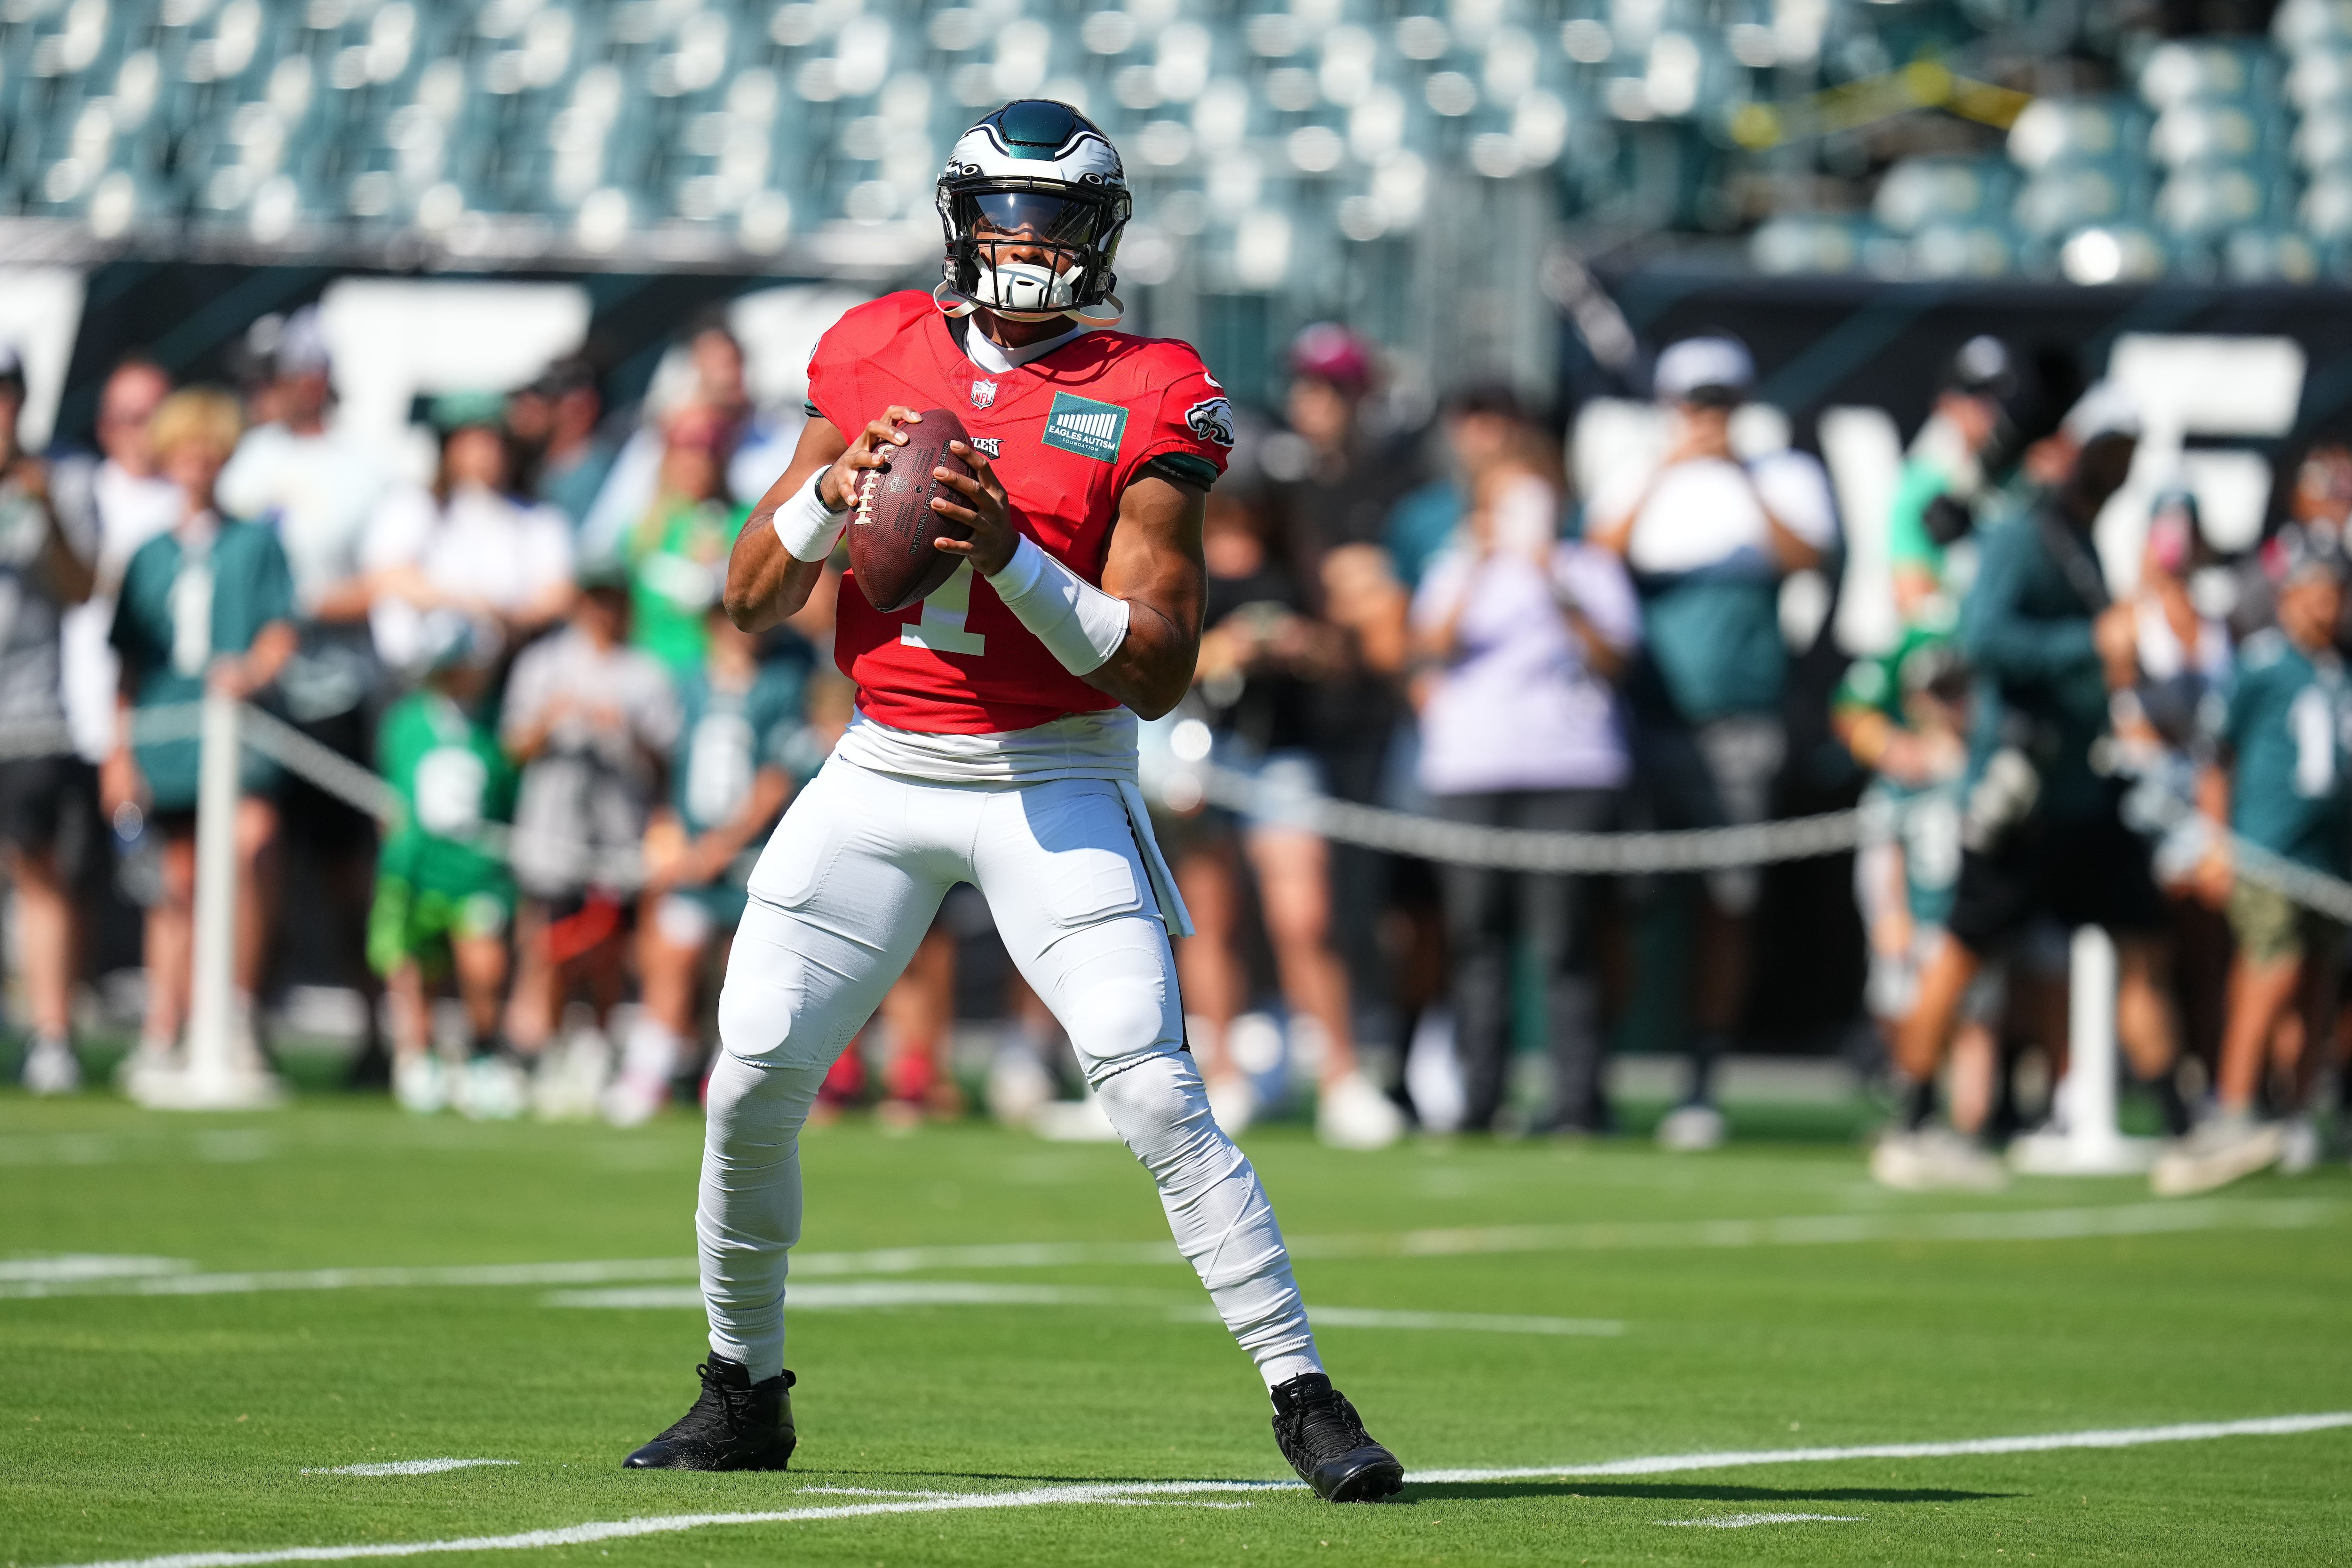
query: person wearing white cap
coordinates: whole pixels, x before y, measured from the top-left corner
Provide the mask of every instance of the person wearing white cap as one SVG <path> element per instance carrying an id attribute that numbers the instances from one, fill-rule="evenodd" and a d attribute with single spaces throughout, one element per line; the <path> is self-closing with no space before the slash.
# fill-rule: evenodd
<path id="1" fill-rule="evenodd" d="M 1732 449 L 1731 417 L 1753 387 L 1756 368 L 1746 346 L 1725 335 L 1676 341 L 1659 356 L 1653 380 L 1657 399 L 1669 409 L 1670 444 L 1657 466 L 1600 486 L 1586 512 L 1588 542 L 1624 558 L 1642 596 L 1645 654 L 1627 681 L 1643 782 L 1670 826 L 1704 827 L 1756 822 L 1767 817 L 1787 745 L 1780 707 L 1788 660 L 1777 610 L 1781 580 L 1817 566 L 1836 539 L 1836 521 L 1825 475 L 1811 456 L 1789 450 L 1746 461 Z M 1693 1072 L 1687 1101 L 1660 1124 L 1659 1140 L 1672 1148 L 1706 1148 L 1722 1141 L 1725 1123 L 1711 1103 L 1711 1065 L 1728 1047 L 1748 997 L 1750 918 L 1760 893 L 1760 876 L 1753 868 L 1709 873 L 1701 906 L 1693 1019 Z"/>
<path id="2" fill-rule="evenodd" d="M 21 362 L 13 346 L 0 342 L 0 730 L 26 741 L 48 734 L 45 754 L 0 759 L 0 862 L 16 894 L 17 931 L 31 1027 L 22 1081 L 35 1093 L 58 1093 L 78 1087 L 80 1071 L 68 1038 L 76 924 L 71 889 L 96 836 L 94 777 L 68 747 L 60 672 L 62 613 L 89 597 L 93 584 L 90 540 L 69 534 L 68 522 L 48 501 L 46 467 L 18 446 L 17 426 L 26 391 Z"/>
<path id="3" fill-rule="evenodd" d="M 1934 1081 L 1964 995 L 1984 964 L 2001 956 L 2037 916 L 2106 928 L 2118 949 L 2117 1033 L 2133 1067 L 2157 1093 L 2171 1134 L 2184 1134 L 2189 1121 L 2172 1078 L 2178 1035 L 2166 985 L 2165 906 L 2151 873 L 2151 846 L 2122 821 L 2123 781 L 2095 768 L 2093 751 L 2110 733 L 2114 697 L 2140 680 L 2138 621 L 2132 605 L 2113 603 L 2090 538 L 2094 521 L 2129 475 L 2142 424 L 2137 402 L 2116 382 L 2093 385 L 2067 415 L 2060 430 L 2073 454 L 2063 479 L 2017 517 L 1981 530 L 1979 572 L 1961 612 L 1960 643 L 1980 680 L 1959 880 L 1944 938 L 1922 969 L 1916 1007 L 1898 1037 L 1897 1064 L 1915 1087 L 1902 1124 L 1876 1146 L 1872 1166 L 1882 1181 L 1903 1186 L 1990 1185 L 2000 1176 L 1989 1155 L 1933 1131 Z"/>

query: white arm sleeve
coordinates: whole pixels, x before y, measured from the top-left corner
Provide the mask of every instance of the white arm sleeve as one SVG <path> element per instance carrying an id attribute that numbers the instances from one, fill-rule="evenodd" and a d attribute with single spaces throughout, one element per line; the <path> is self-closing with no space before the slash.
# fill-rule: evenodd
<path id="1" fill-rule="evenodd" d="M 1066 566 L 1045 553 L 1033 539 L 1024 536 L 1005 569 L 987 580 L 1015 617 L 1038 638 L 1064 666 L 1082 677 L 1101 666 L 1121 645 L 1129 629 L 1129 605 L 1086 582 Z"/>
<path id="2" fill-rule="evenodd" d="M 780 540 L 793 558 L 803 562 L 821 562 L 829 558 L 845 525 L 848 511 L 834 512 L 825 507 L 821 497 L 821 486 L 828 469 L 820 469 L 773 514 L 772 524 Z"/>

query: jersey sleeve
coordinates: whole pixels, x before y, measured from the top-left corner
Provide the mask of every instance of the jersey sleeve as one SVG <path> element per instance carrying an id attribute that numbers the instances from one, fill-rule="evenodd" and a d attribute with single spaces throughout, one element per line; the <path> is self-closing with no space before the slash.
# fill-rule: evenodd
<path id="1" fill-rule="evenodd" d="M 934 308 L 928 296 L 913 290 L 887 296 L 847 310 L 820 339 L 808 364 L 806 408 L 814 415 L 824 418 L 845 436 L 851 438 L 882 410 L 868 406 L 862 367 L 886 351 L 920 315 Z"/>
<path id="2" fill-rule="evenodd" d="M 1149 467 L 1155 467 L 1173 477 L 1207 490 L 1225 470 L 1235 441 L 1235 415 L 1230 399 L 1192 350 L 1179 343 L 1154 345 L 1156 393 L 1150 424 L 1134 451 L 1119 486 L 1122 490 Z"/>

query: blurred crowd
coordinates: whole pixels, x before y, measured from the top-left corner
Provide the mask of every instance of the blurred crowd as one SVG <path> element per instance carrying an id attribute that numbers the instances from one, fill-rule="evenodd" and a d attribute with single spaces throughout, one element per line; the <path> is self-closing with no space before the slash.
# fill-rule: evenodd
<path id="1" fill-rule="evenodd" d="M 2240 560 L 2214 551 L 2186 489 L 2156 502 L 2136 585 L 2111 592 L 2091 532 L 2132 469 L 2141 415 L 2120 386 L 2062 387 L 1995 339 L 1973 339 L 1947 364 L 1885 517 L 1842 519 L 1814 456 L 1747 434 L 1757 367 L 1737 339 L 1703 335 L 1659 352 L 1643 429 L 1580 494 L 1550 413 L 1503 382 L 1460 387 L 1423 426 L 1400 424 L 1370 344 L 1328 322 L 1297 337 L 1283 407 L 1247 421 L 1205 516 L 1206 624 L 1194 693 L 1148 744 L 1257 783 L 1244 810 L 1169 790 L 1154 817 L 1199 932 L 1179 946 L 1189 1030 L 1220 1120 L 1236 1131 L 1308 1080 L 1327 1141 L 1376 1147 L 1412 1128 L 1611 1133 L 1606 1049 L 1645 983 L 1669 976 L 1668 1041 L 1689 1065 L 1658 1138 L 1688 1150 L 1723 1140 L 1715 1071 L 1752 1029 L 1759 952 L 1807 949 L 1759 926 L 1761 868 L 1597 879 L 1405 859 L 1326 839 L 1303 802 L 1318 793 L 1475 827 L 1588 832 L 1745 825 L 1861 796 L 1866 841 L 1853 865 L 1874 1019 L 1904 1103 L 1874 1166 L 1897 1186 L 1992 1182 L 1994 1145 L 2068 1108 L 2034 1093 L 2021 1062 L 2063 1067 L 2067 932 L 2095 923 L 2116 938 L 2121 1042 L 2174 1136 L 2158 1183 L 2185 1192 L 2319 1151 L 2314 1114 L 2337 1054 L 2341 929 L 2238 872 L 2243 851 L 2341 877 L 2352 836 L 2343 756 L 2352 724 L 2337 656 L 2352 452 L 2321 446 L 2302 458 L 2269 539 Z M 388 824 L 248 752 L 236 823 L 238 1035 L 258 1054 L 280 931 L 296 921 L 352 964 L 394 1092 L 410 1109 L 643 1119 L 692 1089 L 710 1046 L 717 977 L 759 845 L 849 721 L 855 695 L 830 661 L 830 583 L 781 632 L 747 636 L 717 608 L 731 543 L 788 455 L 803 411 L 755 406 L 740 343 L 714 319 L 687 335 L 685 391 L 656 408 L 607 408 L 600 367 L 570 356 L 523 387 L 436 398 L 423 411 L 439 444 L 429 484 L 339 429 L 320 320 L 308 309 L 255 331 L 236 389 L 181 388 L 152 361 L 126 360 L 104 383 L 93 450 L 27 455 L 14 444 L 24 377 L 0 358 L 0 714 L 16 736 L 0 779 L 29 1087 L 58 1093 L 79 1084 L 74 1000 L 91 908 L 109 898 L 141 911 L 145 1019 L 125 1075 L 170 1070 L 189 1010 L 198 747 L 138 720 L 215 689 L 252 697 L 320 744 L 374 769 L 401 801 Z M 959 895 L 825 1090 L 829 1111 L 868 1103 L 902 1124 L 963 1111 L 950 1041 L 976 1006 L 999 1021 L 983 1093 L 1000 1114 L 1032 1121 L 1076 1092 L 1048 1015 L 989 946 L 986 906 Z M 1858 529 L 1879 532 L 1901 635 L 1826 691 L 1822 616 L 1791 612 L 1793 580 L 1827 583 Z M 1407 1071 L 1438 1040 L 1446 1072 Z"/>

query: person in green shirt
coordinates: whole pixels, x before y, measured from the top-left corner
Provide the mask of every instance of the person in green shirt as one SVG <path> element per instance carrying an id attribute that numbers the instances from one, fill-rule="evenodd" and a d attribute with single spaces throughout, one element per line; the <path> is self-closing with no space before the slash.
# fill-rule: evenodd
<path id="1" fill-rule="evenodd" d="M 494 673 L 491 662 L 478 656 L 468 624 L 451 618 L 439 638 L 421 686 L 386 711 L 377 736 L 378 770 L 398 796 L 402 810 L 382 842 L 368 933 L 369 962 L 383 977 L 394 1009 L 394 1092 L 403 1105 L 418 1113 L 436 1110 L 452 1097 L 432 1045 L 428 988 L 452 970 L 467 1020 L 473 1061 L 500 1056 L 499 1018 L 509 970 L 508 938 L 515 910 L 514 881 L 504 860 L 487 841 L 485 828 L 512 817 L 518 775 L 484 706 Z M 461 1110 L 473 1107 L 468 1092 L 457 1095 Z"/>
<path id="2" fill-rule="evenodd" d="M 803 756 L 803 696 L 810 661 L 804 643 L 771 653 L 761 638 L 738 629 L 718 606 L 707 612 L 705 658 L 677 684 L 681 722 L 668 772 L 670 800 L 654 813 L 644 842 L 647 874 L 640 922 L 641 1012 L 625 1043 L 621 1072 L 603 1102 L 607 1119 L 625 1124 L 644 1121 L 664 1103 L 685 1046 L 694 1036 L 698 995 L 706 958 L 728 943 L 747 905 L 746 884 L 755 847 L 821 758 Z"/>
<path id="3" fill-rule="evenodd" d="M 2276 625 L 2248 639 L 2242 651 L 2220 735 L 2221 755 L 2200 779 L 2200 808 L 2210 821 L 2272 855 L 2340 879 L 2352 866 L 2352 800 L 2346 737 L 2352 721 L 2352 686 L 2331 643 L 2343 606 L 2346 561 L 2333 537 L 2290 525 L 2265 552 L 2277 584 Z M 2209 1191 L 2276 1163 L 2285 1150 L 2286 1127 L 2257 1119 L 2256 1101 L 2267 1066 L 2287 1082 L 2282 1102 L 2299 1112 L 2329 1051 L 2345 937 L 2344 926 L 2273 890 L 2239 877 L 2229 894 L 2228 915 L 2237 945 L 2216 1087 L 2218 1113 L 2158 1162 L 2151 1182 L 2165 1196 Z M 2218 839 L 2203 873 L 2217 883 L 2232 877 L 2230 841 Z"/>
<path id="4" fill-rule="evenodd" d="M 1979 336 L 1967 340 L 1947 369 L 1936 404 L 1907 454 L 1888 513 L 1888 555 L 1896 610 L 1907 623 L 1929 600 L 1966 586 L 1948 581 L 1947 551 L 1974 523 L 1970 513 L 1990 490 L 1987 468 L 2009 427 L 2002 402 L 2015 393 L 2017 380 L 2008 348 L 1997 338 Z"/>
<path id="5" fill-rule="evenodd" d="M 295 648 L 293 583 L 286 554 L 269 529 L 219 516 L 214 487 L 242 432 L 237 402 L 216 389 L 189 389 L 165 399 L 154 416 L 151 438 L 159 469 L 183 494 L 182 517 L 173 529 L 150 540 L 130 559 L 121 587 L 110 639 L 121 660 L 118 739 L 101 771 L 102 801 L 117 823 L 138 812 L 163 838 L 161 898 L 146 912 L 147 1015 L 131 1073 L 166 1065 L 187 1014 L 192 977 L 199 743 L 194 738 L 132 740 L 134 721 L 151 711 L 198 703 L 208 690 L 247 700 L 269 688 Z M 278 833 L 274 768 L 248 747 L 239 759 L 243 791 L 236 815 L 237 880 L 235 976 L 242 1038 L 250 1045 L 251 1002 L 261 974 L 271 913 L 270 852 Z"/>
<path id="6" fill-rule="evenodd" d="M 732 433 L 719 412 L 691 403 L 671 415 L 665 431 L 665 447 L 656 494 L 644 517 L 623 538 L 621 550 L 628 572 L 632 604 L 631 642 L 681 675 L 697 669 L 702 658 L 707 612 L 719 600 L 730 551 L 751 509 L 730 503 L 725 495 L 725 446 Z"/>

